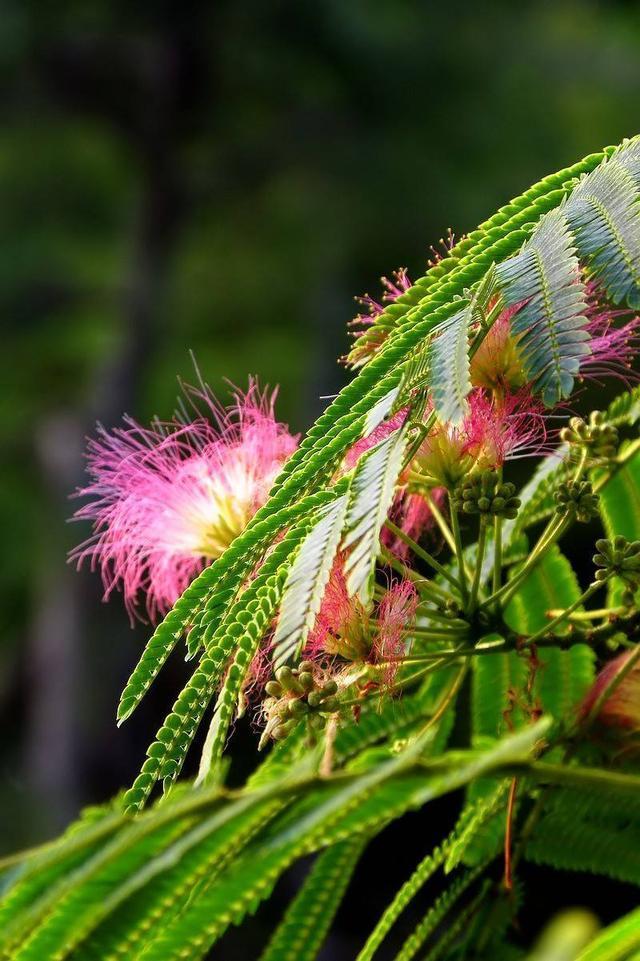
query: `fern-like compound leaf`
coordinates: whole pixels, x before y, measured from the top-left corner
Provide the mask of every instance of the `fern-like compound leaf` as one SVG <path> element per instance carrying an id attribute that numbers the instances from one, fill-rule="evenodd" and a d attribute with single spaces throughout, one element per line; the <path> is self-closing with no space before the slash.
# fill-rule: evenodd
<path id="1" fill-rule="evenodd" d="M 118 706 L 117 718 L 119 725 L 132 714 L 142 699 L 192 619 L 201 608 L 204 601 L 218 581 L 218 573 L 215 564 L 205 570 L 195 579 L 165 618 L 157 627 L 147 644 L 139 661 L 126 684 Z M 216 593 L 216 602 L 220 606 L 226 598 L 220 593 Z"/>
<path id="2" fill-rule="evenodd" d="M 313 961 L 320 950 L 346 890 L 365 843 L 360 836 L 333 846 L 320 854 L 261 957 L 260 961 Z"/>
<path id="3" fill-rule="evenodd" d="M 299 527 L 289 532 L 274 548 L 257 575 L 233 605 L 228 616 L 215 634 L 196 670 L 181 692 L 147 752 L 147 758 L 138 777 L 124 798 L 127 808 L 132 811 L 142 808 L 158 779 L 162 780 L 166 789 L 175 781 L 203 716 L 217 688 L 229 660 L 236 648 L 242 650 L 240 657 L 248 657 L 247 650 L 253 640 L 263 634 L 273 618 L 280 591 L 281 567 L 285 570 L 291 554 L 305 530 Z M 251 640 L 240 643 L 244 637 Z"/>
<path id="4" fill-rule="evenodd" d="M 385 938 L 402 913 L 444 861 L 448 851 L 448 847 L 445 843 L 423 858 L 410 877 L 399 889 L 391 903 L 384 912 L 357 957 L 356 961 L 370 961 Z"/>
<path id="5" fill-rule="evenodd" d="M 380 532 L 393 500 L 397 479 L 401 469 L 406 442 L 406 429 L 403 427 L 392 434 L 375 448 L 363 456 L 353 476 L 346 522 L 346 530 L 342 548 L 350 551 L 344 565 L 349 595 L 357 595 L 362 604 L 367 604 L 371 598 L 376 559 L 379 553 Z"/>
<path id="6" fill-rule="evenodd" d="M 392 388 L 378 401 L 374 404 L 366 415 L 364 424 L 363 435 L 365 437 L 372 433 L 388 416 L 397 405 L 398 400 L 401 389 L 401 384 Z"/>
<path id="7" fill-rule="evenodd" d="M 510 323 L 518 341 L 527 377 L 548 407 L 570 395 L 582 359 L 589 354 L 586 312 L 585 288 L 580 279 L 579 264 L 572 238 L 562 211 L 556 210 L 545 215 L 519 254 L 501 263 L 496 270 L 506 306 L 519 307 Z"/>
<path id="8" fill-rule="evenodd" d="M 585 258 L 589 271 L 603 286 L 615 304 L 625 303 L 632 307 L 640 307 L 640 179 L 638 175 L 638 156 L 640 152 L 640 141 L 636 140 L 614 154 L 610 159 L 584 178 L 572 194 L 565 208 L 566 215 L 574 235 L 580 256 Z"/>
<path id="9" fill-rule="evenodd" d="M 433 905 L 406 940 L 394 961 L 412 961 L 417 952 L 442 924 L 480 873 L 480 869 L 475 869 L 458 878 L 438 897 Z M 448 945 L 457 938 L 464 924 L 470 915 L 464 908 L 457 918 L 450 920 L 443 932 L 442 939 L 433 948 L 428 957 L 433 961 L 443 953 Z M 470 903 L 474 910 L 478 902 L 476 898 Z M 483 886 L 482 896 L 487 892 Z"/>
<path id="10" fill-rule="evenodd" d="M 440 420 L 444 422 L 450 422 L 457 427 L 464 418 L 466 407 L 466 398 L 471 390 L 469 351 L 469 333 L 471 317 L 471 308 L 467 306 L 453 316 L 441 332 L 434 338 L 431 348 L 431 360 L 430 381 L 434 405 Z"/>
<path id="11" fill-rule="evenodd" d="M 306 536 L 301 545 L 287 576 L 277 624 L 272 644 L 273 651 L 272 656 L 275 670 L 299 655 L 315 622 L 340 542 L 348 506 L 348 498 L 344 494 L 326 508 L 313 528 Z"/>
<path id="12" fill-rule="evenodd" d="M 537 863 L 550 865 L 558 869 L 578 871 L 607 876 L 625 882 L 640 885 L 640 802 L 635 795 L 615 794 L 613 790 L 580 791 L 568 788 L 557 789 L 548 796 L 540 820 L 527 846 L 525 855 L 528 859 Z"/>

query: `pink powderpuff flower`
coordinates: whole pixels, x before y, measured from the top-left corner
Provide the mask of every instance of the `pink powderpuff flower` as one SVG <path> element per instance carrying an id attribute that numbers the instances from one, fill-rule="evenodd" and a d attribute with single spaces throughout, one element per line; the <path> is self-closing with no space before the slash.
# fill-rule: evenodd
<path id="1" fill-rule="evenodd" d="M 532 456 L 540 456 L 554 450 L 549 439 L 554 432 L 549 427 L 549 415 L 542 403 L 535 398 L 526 386 L 514 392 L 506 391 L 500 399 L 483 390 L 473 390 L 468 398 L 469 410 L 462 427 L 465 438 L 465 452 L 471 452 L 478 462 L 479 467 L 497 467 L 509 460 Z"/>
<path id="2" fill-rule="evenodd" d="M 621 732 L 640 733 L 640 662 L 637 662 L 614 689 L 601 706 L 597 718 L 598 724 Z M 580 706 L 579 716 L 584 719 L 591 713 L 599 699 L 614 679 L 624 668 L 631 656 L 635 654 L 635 649 L 629 649 L 606 664 L 599 674 Z"/>
<path id="3" fill-rule="evenodd" d="M 236 391 L 234 404 L 226 409 L 219 405 L 208 389 L 184 388 L 195 417 L 189 422 L 177 417 L 169 423 L 155 422 L 148 429 L 126 417 L 125 426 L 108 431 L 99 424 L 97 437 L 88 441 L 88 472 L 93 480 L 75 495 L 91 499 L 73 517 L 94 522 L 94 534 L 69 555 L 79 568 L 85 560 L 102 571 L 105 601 L 117 587 L 123 591 L 125 604 L 132 619 L 138 614 L 141 595 L 146 595 L 146 611 L 152 622 L 167 611 L 206 564 L 221 555 L 266 500 L 274 478 L 299 442 L 273 415 L 277 391 L 261 393 L 253 381 L 244 395 Z"/>

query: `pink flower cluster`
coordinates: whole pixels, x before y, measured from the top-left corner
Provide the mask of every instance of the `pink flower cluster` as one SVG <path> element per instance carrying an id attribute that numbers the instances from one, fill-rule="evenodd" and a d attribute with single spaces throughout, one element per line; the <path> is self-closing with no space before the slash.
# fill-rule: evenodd
<path id="1" fill-rule="evenodd" d="M 168 610 L 206 563 L 219 556 L 242 530 L 267 497 L 274 478 L 297 445 L 297 439 L 274 416 L 275 393 L 261 393 L 254 382 L 244 396 L 237 392 L 233 406 L 224 410 L 206 389 L 186 388 L 187 397 L 195 407 L 196 417 L 186 424 L 177 419 L 145 428 L 129 417 L 123 427 L 108 431 L 99 425 L 97 436 L 88 443 L 88 470 L 92 481 L 76 494 L 90 500 L 76 512 L 75 519 L 93 521 L 95 533 L 70 555 L 79 567 L 85 560 L 102 571 L 106 600 L 115 589 L 121 589 L 131 618 L 138 612 L 143 595 L 146 599 L 146 610 L 151 621 Z"/>

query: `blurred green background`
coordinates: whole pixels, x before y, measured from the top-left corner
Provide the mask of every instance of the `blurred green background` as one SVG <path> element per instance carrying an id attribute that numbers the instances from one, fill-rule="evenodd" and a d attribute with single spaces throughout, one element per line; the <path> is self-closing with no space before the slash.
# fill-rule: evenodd
<path id="1" fill-rule="evenodd" d="M 132 631 L 118 599 L 103 607 L 98 576 L 68 568 L 65 552 L 88 532 L 65 522 L 73 508 L 66 496 L 82 481 L 84 437 L 97 419 L 113 425 L 125 411 L 143 420 L 172 413 L 179 375 L 190 379 L 190 348 L 211 386 L 223 393 L 225 376 L 241 386 L 250 372 L 282 388 L 278 411 L 297 431 L 305 428 L 347 377 L 334 360 L 348 347 L 345 323 L 354 313 L 353 294 L 378 291 L 378 276 L 401 265 L 422 273 L 429 248 L 449 227 L 462 234 L 539 177 L 640 129 L 640 10 L 635 3 L 558 0 L 551 2 L 430 3 L 425 0 L 245 0 L 205 3 L 4 0 L 0 28 L 3 121 L 0 127 L 1 232 L 0 299 L 3 320 L 0 427 L 3 455 L 0 492 L 3 550 L 0 559 L 1 624 L 0 667 L 2 850 L 39 840 L 69 820 L 80 805 L 105 798 L 130 781 L 184 671 L 177 658 L 137 717 L 119 732 L 113 723 L 117 697 L 149 631 L 142 625 Z"/>

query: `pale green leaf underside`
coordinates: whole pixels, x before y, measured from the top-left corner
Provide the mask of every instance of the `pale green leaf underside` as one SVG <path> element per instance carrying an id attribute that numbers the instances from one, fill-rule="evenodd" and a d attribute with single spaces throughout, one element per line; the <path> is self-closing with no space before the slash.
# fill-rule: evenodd
<path id="1" fill-rule="evenodd" d="M 287 576 L 276 629 L 272 643 L 274 668 L 278 668 L 299 655 L 315 622 L 341 538 L 348 505 L 347 495 L 342 495 L 324 510 L 320 519 L 303 541 Z"/>
<path id="2" fill-rule="evenodd" d="M 544 216 L 519 254 L 501 263 L 497 268 L 498 279 L 507 306 L 520 305 L 511 322 L 512 331 L 517 335 L 526 375 L 547 406 L 552 406 L 570 394 L 582 359 L 589 355 L 586 312 L 585 289 L 580 279 L 578 258 L 564 215 L 562 209 L 552 211 Z"/>
<path id="3" fill-rule="evenodd" d="M 401 469 L 406 442 L 406 432 L 404 428 L 396 431 L 374 449 L 363 456 L 353 477 L 346 523 L 346 530 L 342 548 L 350 551 L 344 565 L 349 595 L 357 595 L 363 604 L 368 603 L 372 592 L 372 584 L 376 561 L 379 551 L 380 532 L 393 500 L 397 479 Z"/>

